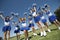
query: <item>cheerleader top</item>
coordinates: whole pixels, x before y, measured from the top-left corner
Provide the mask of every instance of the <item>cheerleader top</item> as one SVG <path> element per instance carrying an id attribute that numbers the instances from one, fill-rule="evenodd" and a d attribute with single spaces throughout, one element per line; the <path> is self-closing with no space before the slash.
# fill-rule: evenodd
<path id="1" fill-rule="evenodd" d="M 16 25 L 15 30 L 16 30 L 20 29 L 19 25 Z"/>
<path id="2" fill-rule="evenodd" d="M 32 24 L 32 15 L 28 15 L 30 16 L 28 19 L 30 24 L 31 22 Z"/>
<path id="3" fill-rule="evenodd" d="M 26 21 L 22 21 L 21 23 L 22 27 L 26 27 L 27 26 Z"/>
<path id="4" fill-rule="evenodd" d="M 48 16 L 49 17 L 54 15 L 49 11 L 46 12 L 46 13 Z"/>
<path id="5" fill-rule="evenodd" d="M 5 26 L 9 26 L 10 24 L 10 20 L 4 20 L 4 24 Z"/>
<path id="6" fill-rule="evenodd" d="M 40 19 L 45 19 L 44 15 L 42 14 L 44 13 L 40 14 Z"/>
<path id="7" fill-rule="evenodd" d="M 33 12 L 32 15 L 34 17 L 38 16 L 37 15 L 36 12 Z"/>

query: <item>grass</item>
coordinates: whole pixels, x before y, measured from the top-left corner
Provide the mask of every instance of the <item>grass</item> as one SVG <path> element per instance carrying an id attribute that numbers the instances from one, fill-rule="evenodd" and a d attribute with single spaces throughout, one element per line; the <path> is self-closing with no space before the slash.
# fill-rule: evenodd
<path id="1" fill-rule="evenodd" d="M 37 36 L 33 36 L 31 31 L 30 33 L 29 31 L 29 36 L 30 40 L 60 40 L 60 29 L 59 31 L 55 25 L 50 25 L 52 26 L 49 26 L 51 30 L 50 34 L 49 32 L 47 32 L 47 36 L 45 37 L 41 37 L 39 33 L 39 30 L 36 30 L 36 32 L 38 35 Z M 11 37 L 10 40 L 16 40 L 16 37 Z M 20 39 L 21 37 L 21 40 L 24 40 L 24 35 L 21 35 Z"/>

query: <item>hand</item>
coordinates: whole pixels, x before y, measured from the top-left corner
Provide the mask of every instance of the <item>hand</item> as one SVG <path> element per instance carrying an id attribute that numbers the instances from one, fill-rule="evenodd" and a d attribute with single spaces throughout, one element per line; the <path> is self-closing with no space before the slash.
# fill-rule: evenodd
<path id="1" fill-rule="evenodd" d="M 3 14 L 2 10 L 1 12 L 0 10 L 0 16 L 4 15 Z"/>
<path id="2" fill-rule="evenodd" d="M 34 2 L 32 6 L 35 7 L 36 7 L 37 4 L 35 3 Z"/>
<path id="3" fill-rule="evenodd" d="M 14 16 L 14 12 L 11 12 L 11 15 Z"/>
<path id="4" fill-rule="evenodd" d="M 14 16 L 13 12 L 11 15 Z"/>
<path id="5" fill-rule="evenodd" d="M 1 15 L 0 15 L 1 18 L 3 16 Z"/>
<path id="6" fill-rule="evenodd" d="M 27 16 L 27 12 L 25 12 L 24 14 L 25 18 Z"/>

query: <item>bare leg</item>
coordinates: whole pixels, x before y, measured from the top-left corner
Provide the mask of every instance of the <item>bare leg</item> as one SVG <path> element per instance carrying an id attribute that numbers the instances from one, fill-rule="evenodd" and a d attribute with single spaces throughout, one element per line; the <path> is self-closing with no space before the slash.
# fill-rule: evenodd
<path id="1" fill-rule="evenodd" d="M 18 33 L 18 39 L 20 40 L 20 33 Z"/>
<path id="2" fill-rule="evenodd" d="M 17 40 L 20 40 L 20 35 L 21 34 L 17 33 L 16 32 Z"/>
<path id="3" fill-rule="evenodd" d="M 18 34 L 16 33 L 17 40 L 18 40 Z"/>
<path id="4" fill-rule="evenodd" d="M 56 23 L 58 24 L 58 28 L 60 31 L 60 23 L 56 18 Z"/>
<path id="5" fill-rule="evenodd" d="M 34 36 L 38 34 L 35 33 L 35 28 L 33 26 L 32 28 L 33 34 Z"/>
<path id="6" fill-rule="evenodd" d="M 4 40 L 7 40 L 7 32 L 4 32 Z"/>
<path id="7" fill-rule="evenodd" d="M 7 31 L 8 36 L 7 40 L 10 40 L 10 31 Z"/>
<path id="8" fill-rule="evenodd" d="M 39 36 L 43 36 L 44 35 L 43 31 L 43 27 L 41 25 L 39 21 L 37 24 L 40 30 L 41 35 Z"/>
<path id="9" fill-rule="evenodd" d="M 50 32 L 52 31 L 50 30 L 48 25 L 46 21 L 45 25 L 49 33 Z"/>
<path id="10" fill-rule="evenodd" d="M 45 24 L 48 30 L 48 26 L 47 21 Z"/>
<path id="11" fill-rule="evenodd" d="M 25 36 L 25 40 L 27 40 L 28 36 L 28 31 L 26 30 L 24 30 Z"/>
<path id="12" fill-rule="evenodd" d="M 43 32 L 43 29 L 39 21 L 37 24 L 41 32 Z"/>
<path id="13" fill-rule="evenodd" d="M 17 34 L 16 32 L 17 40 L 19 40 L 18 36 L 18 32 Z"/>
<path id="14" fill-rule="evenodd" d="M 58 23 L 57 25 L 56 21 L 52 22 L 57 26 L 55 27 L 58 27 Z"/>
<path id="15" fill-rule="evenodd" d="M 33 26 L 32 29 L 33 33 L 35 33 L 35 28 Z"/>
<path id="16" fill-rule="evenodd" d="M 60 26 L 60 22 L 56 19 L 56 23 Z"/>
<path id="17" fill-rule="evenodd" d="M 41 37 L 42 35 L 46 36 L 46 33 L 44 27 L 43 28 L 40 21 L 39 20 L 39 24 L 41 28 L 40 27 L 41 31 Z"/>

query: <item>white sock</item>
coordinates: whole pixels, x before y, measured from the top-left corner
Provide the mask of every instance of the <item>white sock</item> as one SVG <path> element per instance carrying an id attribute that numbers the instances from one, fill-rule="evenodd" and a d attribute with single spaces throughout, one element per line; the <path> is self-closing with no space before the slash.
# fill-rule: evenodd
<path id="1" fill-rule="evenodd" d="M 26 39 L 28 40 L 28 38 Z"/>
<path id="2" fill-rule="evenodd" d="M 60 30 L 60 27 L 57 28 Z"/>
<path id="3" fill-rule="evenodd" d="M 45 31 L 44 32 L 44 36 L 46 36 L 47 35 Z"/>
<path id="4" fill-rule="evenodd" d="M 43 32 L 41 32 L 41 36 L 43 36 Z"/>

